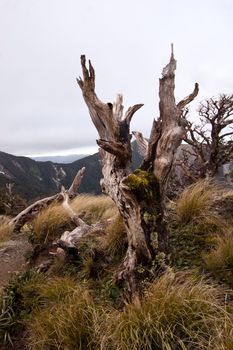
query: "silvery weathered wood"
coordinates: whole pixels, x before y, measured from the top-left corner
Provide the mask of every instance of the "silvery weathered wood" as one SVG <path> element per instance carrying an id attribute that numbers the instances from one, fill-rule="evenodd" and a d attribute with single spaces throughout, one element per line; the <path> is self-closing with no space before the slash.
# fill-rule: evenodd
<path id="1" fill-rule="evenodd" d="M 129 289 L 133 294 L 137 294 L 137 280 L 135 270 L 137 264 L 150 265 L 159 252 L 165 255 L 169 253 L 168 235 L 164 219 L 163 196 L 173 162 L 175 153 L 186 134 L 185 126 L 181 119 L 184 107 L 194 99 L 198 92 L 197 83 L 193 92 L 182 101 L 176 104 L 174 93 L 175 83 L 174 85 L 176 64 L 172 50 L 170 61 L 163 70 L 159 88 L 160 103 L 159 101 L 160 116 L 153 124 L 150 137 L 147 142 L 139 132 L 133 132 L 139 144 L 139 148 L 144 156 L 143 165 L 136 171 L 131 173 L 131 144 L 130 123 L 135 112 L 144 105 L 137 104 L 127 110 L 124 115 L 123 110 L 123 96 L 118 94 L 115 103 L 103 103 L 97 96 L 95 92 L 95 71 L 90 61 L 87 69 L 85 56 L 81 55 L 81 62 L 83 78 L 77 79 L 92 120 L 100 136 L 96 143 L 100 146 L 100 155 L 103 177 L 101 184 L 102 191 L 108 194 L 115 202 L 124 220 L 128 237 L 128 248 L 122 269 L 119 273 L 118 278 L 127 281 Z M 153 245 L 151 239 L 152 234 L 157 235 L 157 243 Z"/>

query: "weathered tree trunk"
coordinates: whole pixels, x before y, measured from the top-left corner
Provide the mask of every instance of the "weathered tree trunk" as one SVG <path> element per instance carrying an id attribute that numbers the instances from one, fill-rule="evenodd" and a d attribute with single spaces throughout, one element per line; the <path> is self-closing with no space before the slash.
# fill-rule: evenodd
<path id="1" fill-rule="evenodd" d="M 131 162 L 131 145 L 130 122 L 135 112 L 144 105 L 138 104 L 130 107 L 123 116 L 122 95 L 117 95 L 116 103 L 103 103 L 97 96 L 95 92 L 95 72 L 89 60 L 89 70 L 86 66 L 85 56 L 81 56 L 81 62 L 83 74 L 83 79 L 79 78 L 77 81 L 81 89 L 91 117 L 100 137 L 97 143 L 100 147 L 100 154 L 103 177 L 101 181 L 102 191 L 108 194 L 115 202 L 124 220 L 127 232 L 128 242 L 128 248 L 122 269 L 119 273 L 118 278 L 127 282 L 129 290 L 133 295 L 137 295 L 137 285 L 136 268 L 139 264 L 149 267 L 160 251 L 165 257 L 169 252 L 169 247 L 167 230 L 164 215 L 163 195 L 171 168 L 173 163 L 174 155 L 185 134 L 185 129 L 181 122 L 182 111 L 186 104 L 193 100 L 198 91 L 198 86 L 196 85 L 193 93 L 176 105 L 174 94 L 174 83 L 176 63 L 172 53 L 169 64 L 164 68 L 160 84 L 160 116 L 158 120 L 154 121 L 149 141 L 145 140 L 140 133 L 134 133 L 144 154 L 144 160 L 142 166 L 132 173 L 130 168 Z M 158 238 L 151 241 L 152 235 Z"/>

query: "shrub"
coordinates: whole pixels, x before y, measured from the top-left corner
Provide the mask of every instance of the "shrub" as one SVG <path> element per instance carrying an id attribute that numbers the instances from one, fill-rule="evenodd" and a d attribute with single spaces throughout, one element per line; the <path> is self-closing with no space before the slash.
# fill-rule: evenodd
<path id="1" fill-rule="evenodd" d="M 232 339 L 232 329 L 233 323 L 231 318 L 219 301 L 219 294 L 217 289 L 201 281 L 195 282 L 186 278 L 182 275 L 179 277 L 170 272 L 164 275 L 151 285 L 146 296 L 143 299 L 140 307 L 128 304 L 123 311 L 114 311 L 108 316 L 105 337 L 103 341 L 104 345 L 104 349 L 125 350 L 156 350 L 187 349 L 198 350 L 211 349 L 226 350 L 226 343 L 229 349 L 233 346 Z"/>
<path id="2" fill-rule="evenodd" d="M 213 275 L 218 278 L 230 285 L 233 289 L 233 235 L 230 233 L 222 237 L 218 237 L 216 247 L 212 250 L 204 255 L 204 259 L 207 269 L 210 270 Z"/>

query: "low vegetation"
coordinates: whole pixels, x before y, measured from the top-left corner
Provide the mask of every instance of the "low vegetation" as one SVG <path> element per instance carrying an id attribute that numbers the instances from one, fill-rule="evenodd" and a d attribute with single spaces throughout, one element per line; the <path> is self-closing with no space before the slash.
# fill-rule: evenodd
<path id="1" fill-rule="evenodd" d="M 173 217 L 175 221 L 178 225 L 184 226 L 191 223 L 198 224 L 206 225 L 206 227 L 219 225 L 218 229 L 222 229 L 223 223 L 217 215 L 213 210 L 212 205 L 213 203 L 223 190 L 218 185 L 212 181 L 206 180 L 201 180 L 185 189 L 176 201 L 174 207 Z"/>
<path id="2" fill-rule="evenodd" d="M 87 195 L 83 195 L 78 196 L 72 201 L 71 206 L 88 224 L 92 224 L 97 222 L 97 221 L 110 219 L 118 213 L 117 209 L 114 203 L 109 196 L 105 196 L 103 195 L 99 196 Z"/>
<path id="3" fill-rule="evenodd" d="M 202 252 L 210 250 L 215 244 L 217 237 L 222 236 L 229 231 L 231 224 L 222 217 L 215 208 L 215 202 L 220 200 L 224 193 L 223 189 L 212 181 L 206 180 L 202 180 L 186 188 L 176 201 L 171 203 L 170 214 L 171 245 L 172 249 L 172 259 L 175 266 L 179 268 L 183 267 L 187 268 L 190 267 L 203 265 Z"/>
<path id="4" fill-rule="evenodd" d="M 128 293 L 124 285 L 117 285 L 115 277 L 121 266 L 123 257 L 127 248 L 126 230 L 113 202 L 104 196 L 97 197 L 83 195 L 72 201 L 72 207 L 88 224 L 102 222 L 104 229 L 80 240 L 77 246 L 79 254 L 77 261 L 65 261 L 55 258 L 53 264 L 45 274 L 35 269 L 16 275 L 1 293 L 0 302 L 2 312 L 0 318 L 0 343 L 5 344 L 7 350 L 13 344 L 16 350 L 22 349 L 39 350 L 45 349 L 88 350 L 191 350 L 233 350 L 233 307 L 231 303 L 233 283 L 233 236 L 230 222 L 222 220 L 222 216 L 213 210 L 216 196 L 221 196 L 221 191 L 214 188 L 214 184 L 203 181 L 185 190 L 184 194 L 173 203 L 169 212 L 169 224 L 171 232 L 172 266 L 160 278 L 156 273 L 145 279 L 140 305 L 131 303 Z M 70 221 L 61 205 L 52 205 L 39 214 L 32 223 L 33 231 L 37 241 L 43 243 L 50 243 L 70 227 Z"/>
<path id="5" fill-rule="evenodd" d="M 152 283 L 145 295 L 139 308 L 129 304 L 121 311 L 115 311 L 108 316 L 106 337 L 105 341 L 107 345 L 106 349 L 126 350 L 130 349 L 134 350 L 187 349 L 226 349 L 226 346 L 233 346 L 232 339 L 233 333 L 231 316 L 227 312 L 219 297 L 219 293 L 217 289 L 202 281 L 192 281 L 188 276 L 182 275 L 178 276 L 171 272 L 169 272 Z"/>
<path id="6" fill-rule="evenodd" d="M 207 268 L 214 276 L 227 284 L 233 289 L 233 233 L 229 232 L 228 234 L 217 238 L 215 248 L 210 251 L 204 255 L 204 260 Z"/>

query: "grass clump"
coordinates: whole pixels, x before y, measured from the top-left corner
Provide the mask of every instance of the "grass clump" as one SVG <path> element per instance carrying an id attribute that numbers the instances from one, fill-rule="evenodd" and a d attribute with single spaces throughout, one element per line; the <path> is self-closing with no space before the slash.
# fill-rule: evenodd
<path id="1" fill-rule="evenodd" d="M 211 206 L 218 195 L 219 197 L 220 188 L 213 181 L 207 180 L 201 180 L 185 189 L 176 202 L 174 206 L 173 218 L 177 224 L 183 226 L 191 223 L 200 224 L 207 227 L 215 227 L 215 229 L 220 229 L 222 232 L 223 223 L 217 215 L 213 210 Z"/>
<path id="2" fill-rule="evenodd" d="M 207 269 L 216 277 L 222 281 L 226 283 L 233 289 L 233 235 L 230 233 L 222 237 L 217 237 L 217 243 L 214 249 L 204 255 L 204 259 Z"/>
<path id="3" fill-rule="evenodd" d="M 32 314 L 28 328 L 29 334 L 29 348 L 33 350 L 49 348 L 70 350 L 93 349 L 100 349 L 99 342 L 99 329 L 101 313 L 99 307 L 95 304 L 91 294 L 85 287 L 79 285 L 74 289 L 72 293 L 69 293 L 58 302 L 51 306 L 38 310 Z"/>
<path id="4" fill-rule="evenodd" d="M 106 229 L 106 235 L 102 237 L 102 247 L 107 253 L 108 254 L 113 256 L 117 255 L 121 255 L 126 251 L 127 245 L 127 236 L 125 226 L 122 218 L 120 214 L 119 214 L 113 218 L 110 222 Z"/>
<path id="5" fill-rule="evenodd" d="M 172 203 L 169 226 L 170 226 L 171 235 L 172 259 L 174 266 L 187 268 L 191 266 L 199 266 L 203 264 L 202 253 L 210 249 L 215 243 L 216 235 L 223 235 L 229 228 L 227 224 L 213 208 L 216 198 L 220 198 L 222 194 L 221 188 L 212 181 L 206 180 L 202 180 L 185 189 L 176 202 Z"/>
<path id="6" fill-rule="evenodd" d="M 100 196 L 86 195 L 82 194 L 82 195 L 77 196 L 71 203 L 72 208 L 84 219 L 86 223 L 91 224 L 95 223 L 103 219 L 108 219 L 112 217 L 113 215 L 117 213 L 117 209 L 114 203 L 109 196 Z"/>
<path id="7" fill-rule="evenodd" d="M 61 204 L 53 204 L 48 207 L 40 212 L 33 221 L 32 224 L 33 228 L 34 238 L 38 243 L 45 244 L 52 242 L 57 238 L 60 238 L 61 234 L 66 230 L 73 227 L 71 227 L 71 221 L 68 214 Z"/>
<path id="8" fill-rule="evenodd" d="M 44 282 L 45 278 L 42 274 L 37 272 L 33 270 L 28 271 L 20 274 L 15 275 L 10 281 L 8 285 L 2 292 L 0 298 L 0 307 L 1 311 L 0 318 L 0 344 L 12 342 L 11 338 L 15 336 L 19 333 L 23 331 L 25 325 L 23 320 L 27 319 L 29 315 L 34 307 L 38 306 L 39 302 L 39 296 L 38 289 Z"/>
<path id="9" fill-rule="evenodd" d="M 104 341 L 105 346 L 104 349 L 125 350 L 159 350 L 188 349 L 197 350 L 212 349 L 221 350 L 232 349 L 233 344 L 231 339 L 233 323 L 230 316 L 220 302 L 217 289 L 201 281 L 195 282 L 184 278 L 184 276 L 179 277 L 170 272 L 160 278 L 152 284 L 142 302 L 141 307 L 137 307 L 131 304 L 127 305 L 123 311 L 114 311 L 109 316 L 107 320 L 107 329 Z M 228 341 L 228 348 L 225 346 Z"/>

